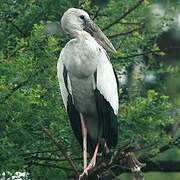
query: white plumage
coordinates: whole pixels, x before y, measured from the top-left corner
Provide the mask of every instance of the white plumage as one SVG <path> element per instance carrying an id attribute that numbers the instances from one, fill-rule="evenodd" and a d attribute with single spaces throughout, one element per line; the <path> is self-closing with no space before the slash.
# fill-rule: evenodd
<path id="1" fill-rule="evenodd" d="M 92 75 L 97 69 L 97 88 L 108 102 L 110 103 L 113 109 L 115 114 L 117 115 L 118 111 L 118 95 L 117 84 L 114 73 L 113 68 L 108 58 L 104 49 L 96 42 L 94 38 L 84 32 L 82 36 L 79 37 L 82 39 L 74 39 L 69 42 L 63 49 L 61 52 L 58 62 L 57 67 L 58 78 L 60 86 L 61 93 L 65 107 L 67 108 L 67 101 L 68 93 L 66 88 L 65 85 L 63 77 L 63 70 L 64 64 L 70 72 L 76 73 L 74 74 L 78 77 L 84 77 Z M 68 75 L 68 84 L 69 90 L 72 95 L 72 89 L 70 80 Z M 88 41 L 88 45 L 87 45 L 82 41 Z M 83 57 L 84 56 L 89 60 L 88 62 L 85 58 L 85 61 Z M 73 47 L 71 47 L 71 44 L 73 44 Z M 89 36 L 88 38 L 86 37 Z M 74 48 L 75 50 L 72 49 Z"/>
<path id="2" fill-rule="evenodd" d="M 118 108 L 119 104 L 118 99 L 118 92 L 116 79 L 114 73 L 113 68 L 105 52 L 102 52 L 102 56 L 100 62 L 97 67 L 97 88 L 104 97 L 111 105 L 113 109 L 115 114 L 117 115 L 118 113 Z"/>

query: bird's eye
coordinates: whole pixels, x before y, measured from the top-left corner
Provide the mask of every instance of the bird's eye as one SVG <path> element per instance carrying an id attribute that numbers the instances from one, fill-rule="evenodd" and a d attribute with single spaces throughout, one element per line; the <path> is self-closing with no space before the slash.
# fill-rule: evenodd
<path id="1" fill-rule="evenodd" d="M 83 21 L 85 19 L 84 15 L 81 15 L 80 17 Z"/>

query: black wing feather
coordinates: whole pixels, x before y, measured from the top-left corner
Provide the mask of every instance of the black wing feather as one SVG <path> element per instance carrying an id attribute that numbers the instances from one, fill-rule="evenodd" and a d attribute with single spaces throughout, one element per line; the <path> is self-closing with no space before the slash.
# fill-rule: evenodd
<path id="1" fill-rule="evenodd" d="M 107 145 L 109 148 L 114 147 L 117 145 L 118 129 L 117 117 L 114 113 L 113 109 L 108 101 L 105 100 L 103 96 L 99 91 L 98 89 L 95 89 L 94 93 L 95 95 L 97 108 L 99 121 L 100 125 L 99 128 L 100 126 L 101 137 L 99 138 L 104 138 L 106 141 Z"/>
<path id="2" fill-rule="evenodd" d="M 111 105 L 110 104 L 104 97 L 97 88 L 96 88 L 94 92 L 95 96 L 97 109 L 98 113 L 98 117 L 100 125 L 100 138 L 104 138 L 106 141 L 107 145 L 109 148 L 114 147 L 117 145 L 118 135 L 118 128 L 117 117 L 114 113 L 114 111 Z M 96 71 L 94 75 L 95 79 L 95 83 L 97 79 L 97 73 Z M 115 74 L 116 79 L 116 81 L 118 80 L 116 75 Z M 115 71 L 113 72 L 115 73 Z"/>
<path id="3" fill-rule="evenodd" d="M 80 117 L 79 113 L 75 107 L 72 100 L 72 97 L 69 93 L 68 98 L 67 107 L 67 111 L 70 121 L 71 126 L 73 131 L 75 135 L 75 136 L 79 142 L 82 148 L 82 132 L 81 128 Z"/>

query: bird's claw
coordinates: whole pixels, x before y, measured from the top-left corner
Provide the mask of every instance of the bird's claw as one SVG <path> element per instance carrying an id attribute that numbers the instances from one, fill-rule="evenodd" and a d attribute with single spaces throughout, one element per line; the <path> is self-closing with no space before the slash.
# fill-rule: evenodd
<path id="1" fill-rule="evenodd" d="M 84 169 L 83 173 L 79 176 L 79 180 L 83 179 L 83 177 L 88 175 L 88 171 L 94 167 L 95 167 L 96 163 L 96 160 L 94 159 L 92 159 L 88 166 Z"/>
<path id="2" fill-rule="evenodd" d="M 88 175 L 88 171 L 85 169 L 81 175 L 79 176 L 79 180 L 82 180 L 84 176 L 87 176 Z"/>

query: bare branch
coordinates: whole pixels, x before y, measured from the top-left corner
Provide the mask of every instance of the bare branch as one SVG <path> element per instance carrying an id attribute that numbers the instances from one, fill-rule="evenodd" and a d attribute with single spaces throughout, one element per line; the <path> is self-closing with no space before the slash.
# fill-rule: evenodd
<path id="1" fill-rule="evenodd" d="M 110 177 L 109 176 L 113 177 L 119 174 L 114 173 L 114 170 L 112 174 L 112 171 L 113 167 L 117 165 L 117 166 L 122 168 L 122 167 L 127 170 L 128 169 L 132 171 L 135 179 L 136 180 L 143 180 L 142 171 L 141 173 L 141 168 L 145 166 L 145 164 L 140 163 L 136 158 L 134 154 L 132 151 L 134 148 L 132 142 L 129 142 L 129 143 L 123 146 L 119 146 L 116 150 L 112 150 L 107 153 L 103 155 L 103 159 L 102 159 L 98 161 L 96 166 L 89 172 L 88 176 L 84 175 L 82 178 L 83 180 L 98 179 L 111 179 L 106 177 Z"/>
<path id="2" fill-rule="evenodd" d="M 35 155 L 47 153 L 50 153 L 60 151 L 58 150 L 46 150 L 42 151 L 37 151 L 33 152 L 23 153 L 20 155 L 26 156 L 31 155 Z"/>
<path id="3" fill-rule="evenodd" d="M 141 162 L 145 162 L 145 164 L 139 162 L 135 156 L 133 152 L 144 150 L 144 148 L 140 149 L 140 147 L 136 148 L 135 142 L 130 141 L 130 142 L 122 146 L 118 146 L 117 148 L 110 151 L 100 156 L 99 156 L 97 164 L 89 173 L 88 176 L 83 176 L 83 180 L 96 179 L 108 179 L 117 178 L 115 177 L 125 172 L 132 172 L 132 174 L 134 178 L 134 180 L 143 180 L 143 175 L 141 171 L 140 172 L 141 167 L 143 172 L 159 171 L 166 172 L 176 172 L 180 171 L 180 167 L 178 165 L 180 162 L 178 161 L 154 161 L 150 159 L 149 158 L 155 157 L 158 153 L 162 153 L 175 146 L 179 146 L 180 140 L 179 138 L 174 141 L 160 148 L 157 154 L 149 155 L 147 160 L 143 155 L 139 158 Z M 28 164 L 33 165 L 38 165 L 38 166 L 55 168 L 64 169 L 68 174 L 70 170 L 71 171 L 73 172 L 69 175 L 76 179 L 77 177 L 77 173 L 75 178 L 73 173 L 74 169 L 71 165 L 72 168 L 62 167 L 54 163 L 57 162 L 65 161 L 69 162 L 67 158 L 61 158 L 61 156 L 62 155 L 58 155 L 60 159 L 50 157 L 42 157 L 34 156 L 26 159 L 27 161 L 29 160 Z M 50 138 L 62 153 L 63 146 L 62 148 L 62 143 L 58 140 L 53 138 L 52 133 Z M 70 160 L 74 161 L 78 161 L 83 159 L 78 157 Z M 77 172 L 80 173 L 80 169 L 77 169 Z"/>
<path id="4" fill-rule="evenodd" d="M 93 20 L 97 18 L 101 9 L 101 8 L 98 7 L 98 8 L 94 15 L 92 19 L 93 19 Z"/>
<path id="5" fill-rule="evenodd" d="M 135 28 L 129 31 L 115 34 L 111 35 L 108 36 L 109 39 L 115 38 L 115 37 L 128 35 L 134 32 L 139 30 L 141 28 Z"/>
<path id="6" fill-rule="evenodd" d="M 180 172 L 180 161 L 152 161 L 148 160 L 150 161 L 146 161 L 146 167 L 143 168 L 143 172 L 155 171 L 162 172 Z"/>
<path id="7" fill-rule="evenodd" d="M 54 144 L 61 152 L 66 159 L 69 163 L 73 169 L 77 177 L 78 177 L 79 174 L 77 169 L 74 163 L 70 157 L 69 154 L 68 156 L 63 146 L 62 145 L 63 143 L 59 140 L 56 139 L 48 129 L 42 126 L 41 126 L 44 133 L 51 139 Z"/>
<path id="8" fill-rule="evenodd" d="M 156 156 L 161 153 L 163 153 L 174 147 L 179 147 L 180 145 L 180 138 L 178 138 L 168 144 L 161 147 L 159 149 L 156 154 L 152 154 L 148 155 L 148 159 L 152 158 Z M 144 161 L 145 160 L 144 157 L 140 157 L 140 159 Z"/>
<path id="9" fill-rule="evenodd" d="M 29 162 L 29 165 L 40 166 L 44 167 L 53 168 L 61 169 L 67 171 L 74 171 L 74 169 L 64 167 L 56 165 L 57 164 L 47 163 L 33 162 Z"/>
<path id="10" fill-rule="evenodd" d="M 34 160 L 49 161 L 53 161 L 58 162 L 67 161 L 67 159 L 65 158 L 60 158 L 62 159 L 58 158 L 60 159 L 57 158 L 45 157 L 31 156 L 32 157 L 28 157 L 24 159 L 30 160 Z M 82 160 L 82 156 L 81 158 L 76 157 L 78 158 L 72 158 L 72 161 L 78 161 Z"/>
<path id="11" fill-rule="evenodd" d="M 75 7 L 80 8 L 81 6 L 81 0 L 76 0 L 76 2 Z"/>
<path id="12" fill-rule="evenodd" d="M 142 22 L 120 22 L 120 24 L 134 26 L 139 26 L 143 24 Z"/>
<path id="13" fill-rule="evenodd" d="M 157 54 L 155 53 L 165 52 L 170 49 L 180 49 L 180 47 L 171 47 L 167 48 L 158 50 L 151 50 L 141 53 L 134 54 L 127 56 L 119 56 L 113 59 L 128 59 L 137 57 L 150 54 L 152 53 Z"/>
<path id="14" fill-rule="evenodd" d="M 13 27 L 24 37 L 26 37 L 26 34 L 27 33 L 23 32 L 23 30 L 19 28 L 16 24 L 11 21 L 12 22 L 10 22 Z"/>
<path id="15" fill-rule="evenodd" d="M 105 27 L 104 26 L 103 31 L 108 29 L 114 25 L 118 23 L 119 23 L 119 21 L 126 17 L 128 15 L 140 6 L 144 0 L 139 0 L 136 5 L 132 7 L 121 16 L 115 20 Z"/>
<path id="16" fill-rule="evenodd" d="M 6 22 L 11 24 L 23 37 L 26 37 L 26 33 L 13 22 L 12 18 L 8 17 L 5 19 Z"/>

